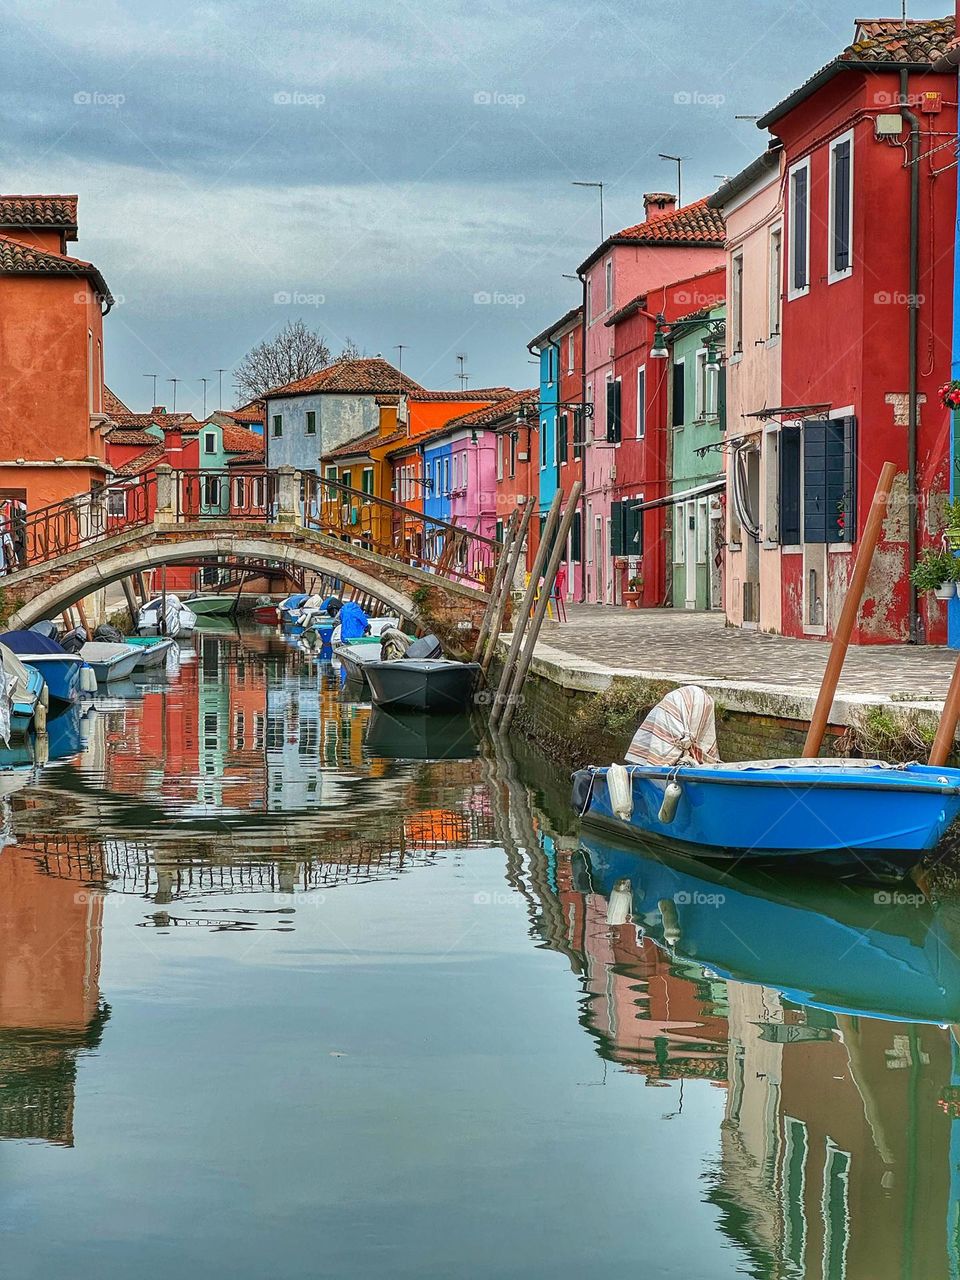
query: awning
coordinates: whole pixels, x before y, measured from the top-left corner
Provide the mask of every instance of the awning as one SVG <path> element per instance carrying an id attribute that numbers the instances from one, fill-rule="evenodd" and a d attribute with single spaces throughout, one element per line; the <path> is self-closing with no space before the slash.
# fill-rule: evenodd
<path id="1" fill-rule="evenodd" d="M 700 496 L 725 490 L 726 486 L 726 480 L 724 476 L 708 483 L 669 495 L 669 496 L 641 503 L 635 505 L 632 509 L 641 511 L 670 505 Z"/>

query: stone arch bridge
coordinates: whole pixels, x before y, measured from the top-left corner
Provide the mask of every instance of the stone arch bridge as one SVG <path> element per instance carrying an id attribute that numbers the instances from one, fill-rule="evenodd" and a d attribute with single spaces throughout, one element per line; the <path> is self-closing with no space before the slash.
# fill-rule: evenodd
<path id="1" fill-rule="evenodd" d="M 190 564 L 220 556 L 236 564 L 268 562 L 335 578 L 379 601 L 410 622 L 480 625 L 499 547 L 496 542 L 411 509 L 294 469 L 230 468 L 225 471 L 178 471 L 162 464 L 154 471 L 28 514 L 24 526 L 11 528 L 17 566 L 0 580 L 10 628 L 29 626 L 42 618 L 55 616 L 84 596 L 138 572 L 175 564 Z"/>

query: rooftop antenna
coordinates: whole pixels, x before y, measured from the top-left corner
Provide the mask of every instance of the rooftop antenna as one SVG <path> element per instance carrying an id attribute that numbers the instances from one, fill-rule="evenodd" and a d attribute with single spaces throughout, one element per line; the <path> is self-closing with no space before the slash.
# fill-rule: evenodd
<path id="1" fill-rule="evenodd" d="M 903 27 L 906 27 L 908 22 L 908 0 L 902 0 L 902 23 Z"/>
<path id="2" fill-rule="evenodd" d="M 222 410 L 222 375 L 226 370 L 223 368 L 219 368 L 215 371 L 218 373 L 218 408 Z"/>
<path id="3" fill-rule="evenodd" d="M 460 387 L 461 391 L 466 391 L 469 378 L 465 371 L 466 352 L 456 356 L 459 366 L 459 372 L 457 376 L 460 383 Z"/>
<path id="4" fill-rule="evenodd" d="M 207 385 L 208 381 L 207 377 L 202 377 L 201 379 L 203 390 L 203 419 L 206 420 Z"/>
<path id="5" fill-rule="evenodd" d="M 403 391 L 402 376 L 402 356 L 403 350 L 408 349 L 406 344 L 398 343 L 394 348 L 398 353 L 398 370 L 399 376 L 398 391 L 401 395 Z"/>
<path id="6" fill-rule="evenodd" d="M 155 373 L 144 373 L 142 376 L 152 379 L 153 386 L 152 397 L 152 403 L 151 407 L 155 407 L 157 403 L 156 388 L 158 375 Z"/>
<path id="7" fill-rule="evenodd" d="M 682 168 L 684 157 L 662 153 L 658 153 L 660 159 L 677 164 L 677 202 L 678 208 L 683 208 L 682 189 Z"/>
<path id="8" fill-rule="evenodd" d="M 176 405 L 177 385 L 180 379 L 174 377 L 166 380 L 173 384 L 173 391 L 172 412 L 176 414 Z"/>
<path id="9" fill-rule="evenodd" d="M 601 181 L 580 181 L 574 180 L 571 184 L 583 187 L 596 188 L 599 193 L 600 229 L 600 241 L 603 242 L 604 238 L 603 188 L 605 184 Z"/>

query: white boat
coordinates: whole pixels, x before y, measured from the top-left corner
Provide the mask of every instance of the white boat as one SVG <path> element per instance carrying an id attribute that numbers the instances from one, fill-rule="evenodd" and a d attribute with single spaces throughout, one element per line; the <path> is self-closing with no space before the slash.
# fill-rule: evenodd
<path id="1" fill-rule="evenodd" d="M 138 655 L 134 670 L 141 671 L 151 669 L 165 664 L 170 653 L 177 643 L 173 637 L 158 637 L 137 636 L 135 637 L 126 637 L 123 643 L 135 649 Z"/>
<path id="2" fill-rule="evenodd" d="M 178 596 L 168 592 L 165 597 L 165 627 L 160 626 L 161 613 L 164 607 L 164 596 L 158 596 L 147 602 L 139 609 L 137 620 L 137 630 L 142 633 L 163 633 L 169 636 L 185 635 L 193 632 L 197 622 L 197 615 L 180 601 Z"/>
<path id="3" fill-rule="evenodd" d="M 122 643 L 90 641 L 81 646 L 80 655 L 93 670 L 99 684 L 129 678 L 142 655 L 138 647 Z"/>

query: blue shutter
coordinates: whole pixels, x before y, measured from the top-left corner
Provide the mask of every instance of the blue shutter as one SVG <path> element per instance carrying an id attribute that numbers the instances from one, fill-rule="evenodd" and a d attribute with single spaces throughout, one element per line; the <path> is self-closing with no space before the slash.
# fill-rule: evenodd
<path id="1" fill-rule="evenodd" d="M 823 543 L 831 541 L 831 529 L 836 529 L 835 520 L 836 511 L 830 512 L 827 479 L 828 430 L 832 424 L 825 420 L 809 420 L 803 426 L 803 542 L 808 543 Z"/>
<path id="2" fill-rule="evenodd" d="M 807 287 L 807 219 L 808 197 L 808 170 L 799 168 L 793 175 L 792 225 L 791 230 L 793 242 L 793 285 L 796 290 L 801 290 Z"/>
<path id="3" fill-rule="evenodd" d="M 850 187 L 851 165 L 851 143 L 849 139 L 835 147 L 833 154 L 833 241 L 832 250 L 834 271 L 839 272 L 845 271 L 850 265 Z"/>
<path id="4" fill-rule="evenodd" d="M 828 525 L 829 542 L 856 541 L 856 418 L 830 420 L 827 425 L 825 463 Z"/>

